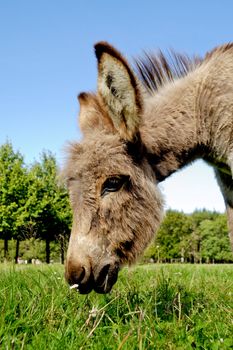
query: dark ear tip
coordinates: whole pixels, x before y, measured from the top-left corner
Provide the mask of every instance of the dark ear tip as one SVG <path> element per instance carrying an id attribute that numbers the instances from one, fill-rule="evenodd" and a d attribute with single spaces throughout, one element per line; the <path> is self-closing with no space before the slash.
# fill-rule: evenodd
<path id="1" fill-rule="evenodd" d="M 81 92 L 77 97 L 78 100 L 81 104 L 81 102 L 85 102 L 88 98 L 88 93 L 84 92 Z"/>
<path id="2" fill-rule="evenodd" d="M 103 41 L 99 41 L 101 42 L 97 42 L 94 46 L 96 56 L 98 60 L 99 61 L 101 57 L 104 52 L 108 52 L 110 47 L 110 46 L 107 42 Z"/>
<path id="3" fill-rule="evenodd" d="M 123 57 L 118 50 L 117 50 L 111 45 L 107 42 L 103 41 L 100 41 L 94 45 L 96 57 L 99 63 L 104 52 L 105 53 L 106 53 L 113 57 L 114 57 L 119 60 L 125 65 L 126 65 L 125 61 Z"/>

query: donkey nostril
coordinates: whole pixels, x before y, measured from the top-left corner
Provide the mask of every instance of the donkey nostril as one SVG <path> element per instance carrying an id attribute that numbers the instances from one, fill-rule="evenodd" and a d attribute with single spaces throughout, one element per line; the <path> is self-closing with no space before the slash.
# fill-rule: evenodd
<path id="1" fill-rule="evenodd" d="M 79 284 L 84 279 L 85 275 L 85 268 L 82 266 L 74 267 L 76 266 L 72 266 L 69 268 L 68 266 L 68 271 L 66 273 L 66 278 L 69 284 Z"/>
<path id="2" fill-rule="evenodd" d="M 79 270 L 75 271 L 74 270 L 71 276 L 72 282 L 75 283 L 79 283 L 84 279 L 85 273 L 85 268 L 83 267 L 82 266 Z"/>
<path id="3" fill-rule="evenodd" d="M 111 264 L 108 264 L 104 266 L 100 271 L 98 276 L 96 280 L 96 284 L 98 285 L 102 285 L 105 281 L 107 275 L 109 271 L 110 265 Z"/>

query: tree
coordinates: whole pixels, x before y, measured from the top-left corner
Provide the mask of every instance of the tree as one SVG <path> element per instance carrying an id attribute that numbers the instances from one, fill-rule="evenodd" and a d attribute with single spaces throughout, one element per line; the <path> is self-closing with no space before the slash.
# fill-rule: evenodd
<path id="1" fill-rule="evenodd" d="M 202 236 L 201 245 L 202 256 L 208 263 L 209 261 L 216 262 L 233 262 L 233 257 L 232 252 L 230 246 L 227 224 L 226 216 L 223 214 L 217 214 L 214 220 L 205 220 L 201 222 L 200 226 L 201 238 Z"/>
<path id="2" fill-rule="evenodd" d="M 147 260 L 151 258 L 156 261 L 162 260 L 165 261 L 173 261 L 177 259 L 184 262 L 192 262 L 192 263 L 205 261 L 206 262 L 233 262 L 233 257 L 228 236 L 226 218 L 225 214 L 221 214 L 205 210 L 197 211 L 191 214 L 186 214 L 171 210 L 168 210 L 154 241 L 145 252 L 144 256 Z"/>
<path id="3" fill-rule="evenodd" d="M 28 209 L 31 213 L 31 217 L 33 225 L 34 235 L 37 238 L 45 240 L 46 244 L 46 262 L 50 263 L 50 242 L 56 239 L 59 239 L 63 248 L 64 238 L 70 230 L 71 218 L 71 212 L 68 199 L 68 195 L 64 185 L 58 182 L 58 168 L 55 156 L 48 152 L 43 152 L 41 156 L 41 162 L 34 163 L 29 173 L 30 181 L 28 203 L 27 202 Z M 64 251 L 61 247 L 62 255 L 64 255 Z M 61 261 L 64 261 L 64 257 L 62 257 Z"/>
<path id="4" fill-rule="evenodd" d="M 59 182 L 57 186 L 56 197 L 55 195 L 54 202 L 54 207 L 56 215 L 57 224 L 56 239 L 58 239 L 60 243 L 60 260 L 63 265 L 64 262 L 64 254 L 66 247 L 67 237 L 69 236 L 71 227 L 72 219 L 72 215 L 70 207 L 69 198 L 67 190 L 63 183 Z"/>
<path id="5" fill-rule="evenodd" d="M 203 261 L 202 260 L 202 256 L 201 247 L 202 236 L 200 228 L 201 223 L 205 220 L 214 220 L 217 214 L 216 212 L 212 212 L 204 209 L 202 210 L 198 210 L 194 211 L 191 215 L 190 213 L 189 216 L 191 223 L 191 234 L 187 237 L 186 238 L 186 250 L 188 255 L 187 259 L 191 262 L 195 262 L 194 263 Z"/>
<path id="6" fill-rule="evenodd" d="M 0 223 L 0 236 L 4 241 L 4 257 L 7 258 L 8 244 L 8 239 L 14 238 L 17 240 L 15 260 L 18 260 L 19 240 L 22 239 L 22 233 L 19 228 L 22 224 L 23 216 L 23 208 L 25 204 L 27 196 L 27 171 L 25 166 L 23 157 L 19 152 L 15 152 L 11 143 L 7 142 L 0 147 Z"/>
<path id="7" fill-rule="evenodd" d="M 159 253 L 157 252 L 162 260 L 169 261 L 173 259 L 184 259 L 186 252 L 186 247 L 184 243 L 187 236 L 191 234 L 191 223 L 189 217 L 185 214 L 181 212 L 170 210 L 168 210 L 159 230 L 156 237 L 154 245 L 159 249 Z"/>

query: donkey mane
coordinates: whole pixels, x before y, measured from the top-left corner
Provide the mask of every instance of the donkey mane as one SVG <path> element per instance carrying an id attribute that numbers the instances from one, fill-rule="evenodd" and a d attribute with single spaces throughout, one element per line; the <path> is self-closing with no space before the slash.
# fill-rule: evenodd
<path id="1" fill-rule="evenodd" d="M 164 54 L 160 49 L 157 53 L 152 53 L 144 52 L 143 57 L 135 58 L 136 72 L 147 91 L 152 94 L 157 91 L 167 83 L 172 82 L 177 79 L 183 77 L 196 68 L 196 67 L 204 60 L 197 56 L 191 57 L 187 56 L 189 55 L 177 53 L 172 50 L 168 51 L 168 54 Z"/>
<path id="2" fill-rule="evenodd" d="M 152 94 L 157 91 L 167 83 L 172 82 L 177 79 L 185 76 L 192 71 L 204 61 L 209 60 L 212 56 L 216 54 L 220 54 L 233 48 L 233 43 L 229 43 L 217 47 L 207 53 L 204 59 L 196 55 L 191 57 L 186 54 L 181 54 L 171 50 L 166 54 L 160 50 L 156 53 L 157 52 L 148 52 L 144 51 L 144 55 L 141 57 L 135 59 L 136 71 L 139 78 L 148 92 Z"/>

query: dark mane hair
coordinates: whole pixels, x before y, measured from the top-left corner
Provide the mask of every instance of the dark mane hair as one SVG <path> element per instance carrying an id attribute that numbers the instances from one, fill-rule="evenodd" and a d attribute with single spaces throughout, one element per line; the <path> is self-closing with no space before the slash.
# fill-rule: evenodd
<path id="1" fill-rule="evenodd" d="M 185 76 L 202 62 L 202 58 L 195 56 L 191 58 L 187 55 L 177 53 L 171 50 L 166 56 L 162 51 L 158 51 L 158 53 L 150 53 L 144 52 L 144 56 L 138 58 L 134 60 L 137 74 L 145 87 L 149 93 L 155 92 L 167 82 L 171 82 L 178 78 Z"/>

